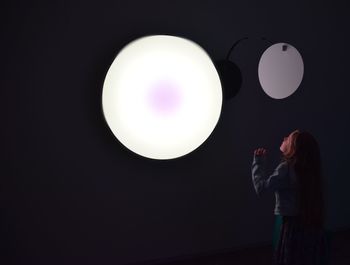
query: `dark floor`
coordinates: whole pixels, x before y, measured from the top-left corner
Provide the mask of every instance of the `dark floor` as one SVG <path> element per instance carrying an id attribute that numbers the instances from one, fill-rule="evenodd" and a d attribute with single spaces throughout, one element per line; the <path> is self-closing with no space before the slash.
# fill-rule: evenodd
<path id="1" fill-rule="evenodd" d="M 204 256 L 199 258 L 185 259 L 181 261 L 175 261 L 164 263 L 157 263 L 158 265 L 162 264 L 163 265 L 229 265 L 227 264 L 236 265 L 250 265 L 254 264 L 263 265 L 269 265 L 273 264 L 272 259 L 272 245 L 261 247 L 255 247 L 238 250 L 230 253 L 218 254 L 208 256 Z M 331 232 L 329 233 L 330 247 L 330 265 L 350 265 L 350 229 L 345 231 Z"/>
<path id="2" fill-rule="evenodd" d="M 331 240 L 331 265 L 350 265 L 350 230 L 347 230 L 342 232 L 334 233 Z"/>

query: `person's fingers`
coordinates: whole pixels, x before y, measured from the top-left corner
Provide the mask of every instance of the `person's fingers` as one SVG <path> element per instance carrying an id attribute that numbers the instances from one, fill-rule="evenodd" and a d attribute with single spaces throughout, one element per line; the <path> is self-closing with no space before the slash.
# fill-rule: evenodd
<path id="1" fill-rule="evenodd" d="M 259 148 L 255 150 L 257 155 L 265 155 L 267 151 L 265 150 L 267 149 L 260 147 L 262 148 Z"/>
<path id="2" fill-rule="evenodd" d="M 264 148 L 261 147 L 254 150 L 254 155 L 265 155 L 267 152 L 268 151 Z"/>

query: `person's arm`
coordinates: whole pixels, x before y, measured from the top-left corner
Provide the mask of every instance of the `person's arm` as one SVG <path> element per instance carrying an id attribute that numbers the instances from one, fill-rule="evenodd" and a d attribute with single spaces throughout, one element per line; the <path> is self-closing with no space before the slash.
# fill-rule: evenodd
<path id="1" fill-rule="evenodd" d="M 286 188 L 289 184 L 288 173 L 288 166 L 287 162 L 283 162 L 279 164 L 271 175 L 266 176 L 265 171 L 265 156 L 259 155 L 254 154 L 254 157 L 252 165 L 252 178 L 254 186 L 256 192 L 259 197 L 267 191 L 274 191 L 280 189 Z"/>

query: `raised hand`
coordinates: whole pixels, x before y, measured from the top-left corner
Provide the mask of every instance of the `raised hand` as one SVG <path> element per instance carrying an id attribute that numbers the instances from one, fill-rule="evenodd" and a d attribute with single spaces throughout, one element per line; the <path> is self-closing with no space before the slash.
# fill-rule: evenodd
<path id="1" fill-rule="evenodd" d="M 258 156 L 262 156 L 266 155 L 267 151 L 266 149 L 262 148 L 258 148 L 254 150 L 254 155 Z"/>

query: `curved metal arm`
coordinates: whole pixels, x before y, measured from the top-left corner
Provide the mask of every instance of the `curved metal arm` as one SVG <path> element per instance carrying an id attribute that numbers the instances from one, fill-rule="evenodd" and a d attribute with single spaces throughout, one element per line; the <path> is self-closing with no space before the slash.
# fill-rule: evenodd
<path id="1" fill-rule="evenodd" d="M 230 49 L 226 57 L 226 60 L 229 60 L 230 55 L 233 49 L 242 41 L 246 39 L 248 39 L 248 37 L 244 37 L 246 38 L 242 38 L 235 42 Z"/>
<path id="2" fill-rule="evenodd" d="M 229 58 L 233 50 L 240 42 L 244 40 L 249 39 L 248 37 L 243 37 L 245 38 L 242 38 L 236 41 L 232 46 L 227 54 L 226 59 L 227 60 L 229 60 Z M 261 37 L 261 40 L 267 41 L 271 43 L 273 42 L 264 37 Z"/>

